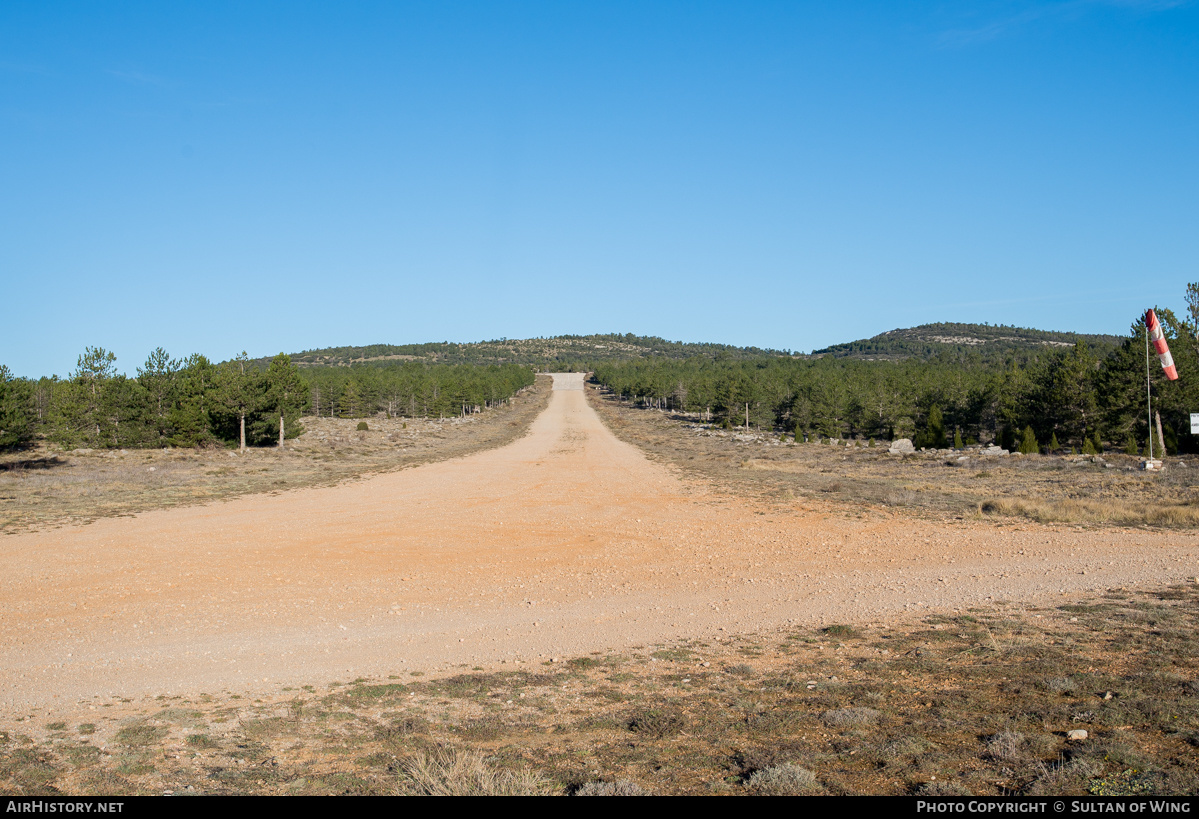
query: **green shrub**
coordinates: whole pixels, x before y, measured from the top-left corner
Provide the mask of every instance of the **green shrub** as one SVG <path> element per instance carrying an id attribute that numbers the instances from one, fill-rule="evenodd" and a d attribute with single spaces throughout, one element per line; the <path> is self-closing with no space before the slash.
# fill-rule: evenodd
<path id="1" fill-rule="evenodd" d="M 366 421 L 360 421 L 357 426 L 357 431 L 368 431 L 369 427 Z"/>
<path id="2" fill-rule="evenodd" d="M 1024 454 L 1037 454 L 1039 451 L 1039 445 L 1031 426 L 1026 426 L 1022 438 L 1018 451 Z"/>

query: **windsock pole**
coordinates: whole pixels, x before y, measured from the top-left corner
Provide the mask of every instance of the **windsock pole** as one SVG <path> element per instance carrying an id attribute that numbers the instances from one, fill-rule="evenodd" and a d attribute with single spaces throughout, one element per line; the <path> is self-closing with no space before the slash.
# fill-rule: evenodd
<path id="1" fill-rule="evenodd" d="M 1146 334 L 1146 381 L 1148 416 L 1148 460 L 1153 461 L 1153 437 L 1152 433 L 1154 420 L 1151 404 L 1149 344 L 1151 340 L 1167 379 L 1172 381 L 1178 379 L 1178 373 L 1167 344 L 1161 324 L 1153 309 L 1148 309 L 1145 314 L 1144 319 Z M 1164 455 L 1164 441 L 1158 440 L 1163 447 Z"/>
<path id="2" fill-rule="evenodd" d="M 1153 429 L 1150 381 L 1150 368 L 1149 345 L 1150 327 L 1149 314 L 1146 314 L 1146 381 L 1148 416 L 1148 460 L 1153 462 Z"/>

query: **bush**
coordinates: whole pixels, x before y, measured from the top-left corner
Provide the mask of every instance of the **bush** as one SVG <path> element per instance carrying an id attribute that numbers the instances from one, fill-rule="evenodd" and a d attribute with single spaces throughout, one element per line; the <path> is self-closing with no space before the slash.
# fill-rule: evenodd
<path id="1" fill-rule="evenodd" d="M 1037 454 L 1039 451 L 1039 445 L 1031 426 L 1026 426 L 1022 438 L 1018 451 L 1024 454 Z"/>
<path id="2" fill-rule="evenodd" d="M 360 421 L 357 426 L 357 431 L 368 431 L 369 427 L 366 421 Z"/>
<path id="3" fill-rule="evenodd" d="M 813 772 L 791 763 L 784 764 L 755 772 L 746 783 L 749 790 L 762 795 L 800 795 L 820 790 Z"/>

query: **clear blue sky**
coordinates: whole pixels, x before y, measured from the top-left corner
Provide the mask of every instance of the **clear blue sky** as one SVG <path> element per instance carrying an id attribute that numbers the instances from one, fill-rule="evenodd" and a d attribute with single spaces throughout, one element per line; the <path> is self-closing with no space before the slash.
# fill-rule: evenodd
<path id="1" fill-rule="evenodd" d="M 1181 307 L 1184 285 L 1199 276 L 1199 5 L 1172 2 L 780 3 L 625 2 L 115 3 L 4 1 L 0 9 L 0 361 L 23 376 L 70 372 L 85 344 L 107 347 L 130 374 L 154 347 L 224 359 L 244 349 L 254 356 L 326 346 L 616 332 L 804 350 L 931 321 L 967 321 L 1122 334 L 1148 304 Z"/>

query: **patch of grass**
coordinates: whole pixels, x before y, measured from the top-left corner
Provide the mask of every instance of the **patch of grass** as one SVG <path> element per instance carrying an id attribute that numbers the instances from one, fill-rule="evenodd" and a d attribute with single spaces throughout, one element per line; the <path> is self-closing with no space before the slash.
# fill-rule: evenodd
<path id="1" fill-rule="evenodd" d="M 868 725 L 876 722 L 883 716 L 878 710 L 865 707 L 845 707 L 825 711 L 821 715 L 821 719 L 829 726 L 838 727 Z"/>
<path id="2" fill-rule="evenodd" d="M 1136 500 L 1107 499 L 1100 501 L 1072 498 L 1039 499 L 1033 498 L 992 498 L 980 504 L 979 511 L 985 514 L 1023 517 L 1042 522 L 1115 524 L 1120 526 L 1141 525 L 1187 528 L 1199 527 L 1199 508 L 1191 503 L 1155 503 Z"/>
<path id="3" fill-rule="evenodd" d="M 552 795 L 560 790 L 544 777 L 534 772 L 523 770 L 514 771 L 498 769 L 479 753 L 454 749 L 449 749 L 433 754 L 420 753 L 404 762 L 402 769 L 405 778 L 400 791 L 433 796 L 523 796 Z"/>
<path id="4" fill-rule="evenodd" d="M 625 720 L 625 727 L 631 732 L 653 738 L 660 738 L 677 734 L 686 727 L 687 722 L 683 714 L 674 707 L 640 709 L 631 713 Z"/>
<path id="5" fill-rule="evenodd" d="M 133 748 L 155 745 L 167 736 L 168 732 L 167 728 L 148 725 L 143 723 L 124 727 L 117 731 L 115 738 L 118 743 Z"/>
<path id="6" fill-rule="evenodd" d="M 588 782 L 580 786 L 573 791 L 573 795 L 578 796 L 648 796 L 652 793 L 634 782 L 626 780 L 618 780 L 611 782 Z"/>
<path id="7" fill-rule="evenodd" d="M 34 748 L 19 748 L 0 759 L 0 783 L 12 782 L 5 790 L 15 795 L 38 795 L 52 792 L 50 784 L 60 773 L 53 756 L 48 751 Z"/>
<path id="8" fill-rule="evenodd" d="M 794 796 L 818 793 L 822 790 L 814 774 L 810 771 L 792 763 L 785 763 L 778 766 L 767 768 L 753 773 L 746 782 L 746 788 L 757 795 L 782 796 Z"/>
<path id="9" fill-rule="evenodd" d="M 856 629 L 851 626 L 842 624 L 834 624 L 821 629 L 822 633 L 826 636 L 830 638 L 843 640 L 860 638 L 862 635 Z"/>

